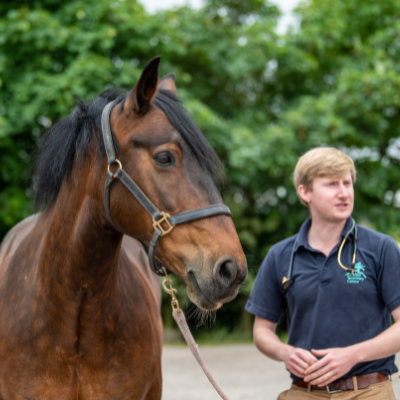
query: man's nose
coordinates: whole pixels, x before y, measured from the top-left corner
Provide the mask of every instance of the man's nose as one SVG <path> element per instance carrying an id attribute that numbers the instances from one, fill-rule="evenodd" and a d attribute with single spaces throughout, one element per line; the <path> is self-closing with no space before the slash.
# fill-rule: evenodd
<path id="1" fill-rule="evenodd" d="M 339 188 L 339 196 L 343 197 L 347 197 L 348 195 L 348 193 L 346 187 L 343 182 L 340 182 L 339 185 L 338 190 Z"/>

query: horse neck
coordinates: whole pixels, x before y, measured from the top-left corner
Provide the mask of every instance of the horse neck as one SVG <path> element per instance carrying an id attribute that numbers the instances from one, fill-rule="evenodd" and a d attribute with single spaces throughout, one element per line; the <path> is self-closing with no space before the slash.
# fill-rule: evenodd
<path id="1" fill-rule="evenodd" d="M 101 182 L 97 182 L 100 174 L 95 164 L 87 162 L 80 168 L 75 161 L 69 177 L 65 179 L 56 200 L 52 206 L 42 214 L 47 220 L 47 230 L 44 236 L 39 260 L 39 269 L 43 283 L 47 288 L 49 294 L 71 300 L 82 295 L 82 291 L 89 290 L 92 296 L 103 296 L 111 291 L 116 281 L 116 273 L 118 265 L 118 260 L 122 239 L 122 235 L 107 227 L 102 199 Z"/>

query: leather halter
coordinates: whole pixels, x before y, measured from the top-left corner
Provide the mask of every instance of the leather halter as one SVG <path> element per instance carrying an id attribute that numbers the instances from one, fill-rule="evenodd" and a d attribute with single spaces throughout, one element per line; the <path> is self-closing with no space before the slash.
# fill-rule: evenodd
<path id="1" fill-rule="evenodd" d="M 116 225 L 112 218 L 110 210 L 110 193 L 111 185 L 115 178 L 119 179 L 151 216 L 153 220 L 154 233 L 148 249 L 149 262 L 152 269 L 157 275 L 164 276 L 163 265 L 155 257 L 155 251 L 160 237 L 170 233 L 176 225 L 209 217 L 217 215 L 227 215 L 232 216 L 230 209 L 225 204 L 217 204 L 184 212 L 171 216 L 167 212 L 159 211 L 140 188 L 122 168 L 121 162 L 117 159 L 113 143 L 110 121 L 110 116 L 113 109 L 118 102 L 118 98 L 105 106 L 102 113 L 101 123 L 103 139 L 108 160 L 108 168 L 105 186 L 105 196 L 104 200 L 106 212 L 110 221 L 117 231 L 123 233 Z M 118 164 L 118 169 L 114 174 L 110 169 L 111 164 Z M 169 227 L 165 230 L 161 223 L 165 224 Z"/>

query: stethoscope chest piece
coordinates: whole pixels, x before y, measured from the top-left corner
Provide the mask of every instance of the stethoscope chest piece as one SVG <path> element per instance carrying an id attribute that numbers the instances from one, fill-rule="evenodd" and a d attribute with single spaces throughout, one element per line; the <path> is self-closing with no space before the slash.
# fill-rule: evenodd
<path id="1" fill-rule="evenodd" d="M 282 280 L 281 287 L 283 290 L 287 290 L 293 285 L 294 281 L 294 279 L 288 279 L 285 275 Z"/>

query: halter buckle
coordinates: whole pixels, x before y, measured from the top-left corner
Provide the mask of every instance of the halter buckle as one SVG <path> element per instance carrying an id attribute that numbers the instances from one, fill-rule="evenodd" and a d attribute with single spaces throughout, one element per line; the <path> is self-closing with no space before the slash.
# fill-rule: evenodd
<path id="1" fill-rule="evenodd" d="M 154 229 L 158 229 L 162 232 L 161 235 L 162 236 L 163 236 L 171 232 L 175 225 L 171 225 L 168 218 L 170 218 L 170 216 L 169 214 L 164 212 L 160 212 L 160 214 L 162 217 L 158 220 L 153 219 L 153 225 Z M 168 226 L 167 230 L 163 228 L 161 224 L 163 223 L 164 221 Z"/>

